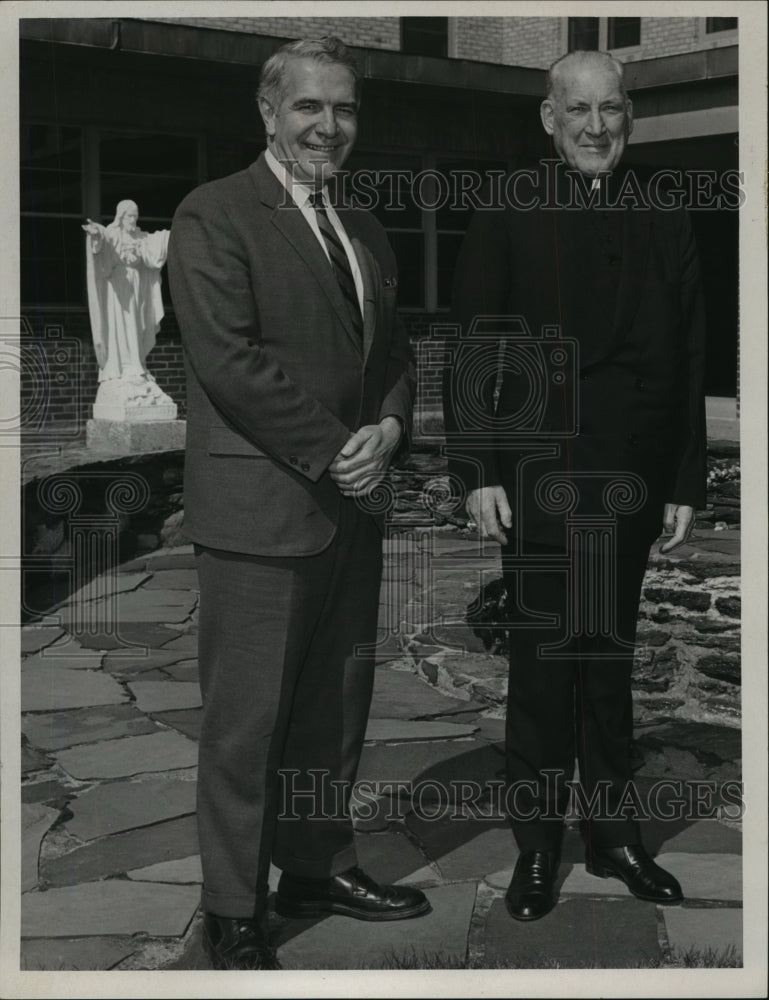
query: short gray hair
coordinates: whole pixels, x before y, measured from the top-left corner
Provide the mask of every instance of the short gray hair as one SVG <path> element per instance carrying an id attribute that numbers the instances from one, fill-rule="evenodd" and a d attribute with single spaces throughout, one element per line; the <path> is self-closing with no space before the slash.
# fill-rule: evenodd
<path id="1" fill-rule="evenodd" d="M 559 81 L 565 63 L 572 62 L 594 62 L 599 60 L 610 63 L 617 75 L 623 98 L 627 100 L 627 93 L 624 82 L 624 64 L 608 52 L 597 50 L 575 50 L 560 57 L 552 63 L 547 72 L 547 88 L 546 95 L 547 99 L 552 99 L 556 87 Z"/>
<path id="2" fill-rule="evenodd" d="M 287 63 L 292 59 L 301 58 L 309 59 L 321 64 L 338 64 L 348 69 L 353 76 L 356 102 L 360 103 L 360 96 L 362 80 L 359 68 L 349 49 L 340 39 L 334 36 L 326 36 L 316 39 L 303 39 L 285 44 L 268 58 L 262 68 L 257 93 L 257 100 L 263 100 L 276 109 L 282 97 Z"/>

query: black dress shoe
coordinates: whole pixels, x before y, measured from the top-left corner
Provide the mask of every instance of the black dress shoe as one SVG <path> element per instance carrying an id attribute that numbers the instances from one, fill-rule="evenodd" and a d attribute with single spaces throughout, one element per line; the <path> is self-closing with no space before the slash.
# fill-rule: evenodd
<path id="1" fill-rule="evenodd" d="M 283 916 L 304 918 L 334 913 L 372 921 L 405 919 L 427 913 L 431 908 L 430 903 L 420 890 L 407 887 L 379 885 L 359 868 L 355 867 L 347 871 L 327 879 L 319 879 L 297 876 L 284 872 L 279 881 L 275 905 L 276 912 Z"/>
<path id="2" fill-rule="evenodd" d="M 586 869 L 590 874 L 605 878 L 613 876 L 622 880 L 637 898 L 658 903 L 677 903 L 683 900 L 683 894 L 679 883 L 673 876 L 655 863 L 641 845 L 627 845 L 622 847 L 592 848 L 586 855 Z"/>
<path id="3" fill-rule="evenodd" d="M 516 864 L 511 882 L 506 893 L 505 901 L 507 909 L 511 916 L 518 920 L 526 921 L 539 919 L 548 913 L 555 905 L 554 885 L 559 867 L 559 855 L 555 852 L 533 850 L 521 854 Z"/>
<path id="4" fill-rule="evenodd" d="M 204 917 L 202 935 L 206 949 L 216 970 L 274 970 L 281 969 L 273 948 L 269 945 L 265 934 L 257 920 L 222 917 L 207 912 Z"/>

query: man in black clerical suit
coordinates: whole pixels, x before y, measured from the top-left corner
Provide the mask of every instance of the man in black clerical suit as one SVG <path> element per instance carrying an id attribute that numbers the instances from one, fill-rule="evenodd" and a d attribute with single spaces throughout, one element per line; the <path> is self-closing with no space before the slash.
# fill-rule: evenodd
<path id="1" fill-rule="evenodd" d="M 641 845 L 639 824 L 622 806 L 631 780 L 630 751 L 632 735 L 631 667 L 641 586 L 651 544 L 663 529 L 670 537 L 661 548 L 667 553 L 690 537 L 695 509 L 704 505 L 705 449 L 703 378 L 704 323 L 696 249 L 686 212 L 650 207 L 617 169 L 632 128 L 632 106 L 624 88 L 622 64 L 604 52 L 573 52 L 553 64 L 540 116 L 558 157 L 521 177 L 514 187 L 520 202 L 476 213 L 460 252 L 453 292 L 453 316 L 462 333 L 454 362 L 445 373 L 444 400 L 451 469 L 468 489 L 467 510 L 483 536 L 502 542 L 503 569 L 512 618 L 506 744 L 509 813 L 520 853 L 505 901 L 513 918 L 538 919 L 553 907 L 563 825 L 576 753 L 587 870 L 595 875 L 619 877 L 638 898 L 667 904 L 683 899 L 678 881 L 654 863 Z M 612 205 L 612 197 L 632 189 L 634 195 Z"/>

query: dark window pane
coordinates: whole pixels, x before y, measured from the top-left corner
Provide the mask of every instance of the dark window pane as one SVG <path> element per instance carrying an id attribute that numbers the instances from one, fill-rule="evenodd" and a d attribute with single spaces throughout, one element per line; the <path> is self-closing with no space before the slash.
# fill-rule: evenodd
<path id="1" fill-rule="evenodd" d="M 458 253 L 463 239 L 463 234 L 438 234 L 437 241 L 437 304 L 439 308 L 448 307 L 450 303 L 454 272 Z"/>
<path id="2" fill-rule="evenodd" d="M 22 166 L 60 170 L 72 170 L 79 171 L 81 167 L 81 132 L 79 128 L 27 123 L 22 126 L 20 146 L 20 158 Z"/>
<path id="3" fill-rule="evenodd" d="M 346 197 L 353 198 L 362 206 L 372 211 L 386 229 L 422 229 L 422 211 L 412 193 L 414 179 L 420 176 L 420 159 L 413 157 L 363 152 L 352 154 L 345 165 L 344 188 Z"/>
<path id="4" fill-rule="evenodd" d="M 114 218 L 116 206 L 121 200 L 130 199 L 136 202 L 140 215 L 140 226 L 143 219 L 150 217 L 170 219 L 183 198 L 197 183 L 193 180 L 142 176 L 112 175 L 101 175 L 101 216 L 109 222 Z"/>
<path id="5" fill-rule="evenodd" d="M 422 233 L 389 232 L 388 237 L 396 257 L 398 269 L 398 308 L 423 308 L 425 303 L 424 286 L 424 239 Z"/>
<path id="6" fill-rule="evenodd" d="M 401 48 L 404 53 L 440 57 L 446 57 L 448 53 L 448 17 L 405 17 L 400 19 L 401 27 Z"/>
<path id="7" fill-rule="evenodd" d="M 81 172 L 28 169 L 22 169 L 20 180 L 20 206 L 22 211 L 29 211 L 62 214 L 63 213 L 82 214 Z"/>
<path id="8" fill-rule="evenodd" d="M 79 219 L 65 218 L 54 219 L 22 216 L 20 224 L 21 276 L 21 301 L 24 306 L 55 303 L 87 305 L 87 298 L 85 284 L 85 237 Z"/>
<path id="9" fill-rule="evenodd" d="M 568 18 L 568 51 L 583 50 L 597 50 L 599 42 L 599 17 L 582 17 L 580 18 Z"/>
<path id="10" fill-rule="evenodd" d="M 612 49 L 640 45 L 641 36 L 641 18 L 623 17 L 619 18 L 608 18 L 608 33 L 607 48 Z"/>
<path id="11" fill-rule="evenodd" d="M 100 167 L 102 172 L 126 174 L 146 174 L 197 178 L 197 142 L 194 137 L 112 130 L 106 130 L 101 133 L 100 146 Z"/>
<path id="12" fill-rule="evenodd" d="M 711 33 L 723 31 L 734 30 L 738 29 L 738 18 L 718 17 L 706 18 L 706 32 Z"/>
<path id="13" fill-rule="evenodd" d="M 446 185 L 443 191 L 448 194 L 436 210 L 436 224 L 439 231 L 446 230 L 465 231 L 480 201 L 487 203 L 493 188 L 489 191 L 491 171 L 504 172 L 507 164 L 500 161 L 487 161 L 452 159 L 436 161 L 437 171 L 446 178 Z"/>

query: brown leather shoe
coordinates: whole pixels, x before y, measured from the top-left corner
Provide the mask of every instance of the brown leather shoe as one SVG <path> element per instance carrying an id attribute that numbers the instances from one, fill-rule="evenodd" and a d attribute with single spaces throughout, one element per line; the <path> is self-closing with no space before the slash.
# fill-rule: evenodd
<path id="1" fill-rule="evenodd" d="M 275 904 L 276 912 L 283 916 L 304 918 L 334 913 L 371 921 L 395 920 L 416 917 L 429 911 L 431 906 L 424 894 L 418 889 L 400 886 L 379 885 L 359 868 L 355 867 L 328 879 L 307 878 L 284 872 L 280 877 Z"/>
<path id="2" fill-rule="evenodd" d="M 552 910 L 556 901 L 554 888 L 559 866 L 559 856 L 556 852 L 533 850 L 521 854 L 516 864 L 511 882 L 508 888 L 505 899 L 506 907 L 511 916 L 518 920 L 527 921 L 539 919 Z"/>
<path id="3" fill-rule="evenodd" d="M 215 970 L 276 970 L 282 968 L 276 957 L 274 949 L 270 946 L 258 920 L 222 917 L 211 913 L 205 913 L 203 923 L 202 938 Z"/>
<path id="4" fill-rule="evenodd" d="M 605 848 L 593 847 L 586 854 L 586 869 L 590 874 L 605 878 L 613 876 L 622 880 L 637 898 L 662 904 L 681 902 L 684 898 L 680 884 L 673 876 L 655 863 L 640 844 Z"/>

